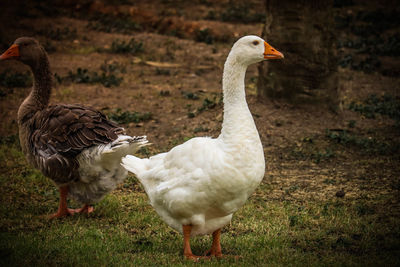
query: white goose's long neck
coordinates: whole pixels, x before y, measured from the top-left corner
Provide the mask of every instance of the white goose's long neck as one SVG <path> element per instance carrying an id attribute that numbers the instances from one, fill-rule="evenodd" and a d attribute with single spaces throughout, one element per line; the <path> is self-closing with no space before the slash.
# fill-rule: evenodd
<path id="1" fill-rule="evenodd" d="M 224 116 L 220 138 L 225 142 L 230 143 L 236 143 L 245 138 L 255 141 L 259 141 L 259 136 L 254 121 L 247 104 L 245 92 L 245 74 L 248 66 L 238 61 L 234 55 L 230 54 L 225 62 L 223 76 L 223 90 L 224 112 Z"/>

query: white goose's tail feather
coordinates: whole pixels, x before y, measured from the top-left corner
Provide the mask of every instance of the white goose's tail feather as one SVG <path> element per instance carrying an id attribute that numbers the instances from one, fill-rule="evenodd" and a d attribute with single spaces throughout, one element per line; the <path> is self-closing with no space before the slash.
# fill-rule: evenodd
<path id="1" fill-rule="evenodd" d="M 122 158 L 122 163 L 121 165 L 127 170 L 133 173 L 139 178 L 140 178 L 142 173 L 147 170 L 147 165 L 148 159 L 141 159 L 132 155 L 128 155 Z"/>

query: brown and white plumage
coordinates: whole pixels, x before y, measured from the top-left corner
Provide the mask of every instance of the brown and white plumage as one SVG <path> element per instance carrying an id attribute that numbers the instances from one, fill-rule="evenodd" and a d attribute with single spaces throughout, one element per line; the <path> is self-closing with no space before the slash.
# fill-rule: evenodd
<path id="1" fill-rule="evenodd" d="M 18 121 L 20 142 L 24 153 L 31 164 L 56 183 L 60 188 L 60 207 L 54 217 L 59 217 L 83 211 L 89 212 L 93 209 L 89 205 L 98 201 L 117 186 L 127 176 L 127 171 L 120 166 L 121 158 L 127 154 L 133 153 L 140 147 L 147 143 L 146 136 L 134 137 L 127 136 L 124 129 L 106 118 L 104 114 L 92 108 L 79 105 L 67 104 L 49 105 L 52 83 L 52 77 L 47 54 L 43 48 L 34 38 L 22 37 L 17 39 L 9 49 L 0 56 L 0 60 L 9 59 L 16 59 L 30 66 L 34 76 L 34 85 L 30 94 L 21 105 L 18 111 Z M 84 208 L 79 210 L 71 210 L 66 207 L 66 194 L 85 204 Z"/>
<path id="2" fill-rule="evenodd" d="M 78 168 L 79 168 L 77 157 L 80 153 L 94 145 L 105 144 L 109 143 L 117 139 L 118 134 L 125 134 L 124 129 L 109 120 L 101 113 L 91 108 L 85 107 L 78 105 L 54 105 L 34 114 L 31 119 L 26 121 L 24 127 L 31 129 L 24 136 L 27 141 L 25 149 L 32 158 L 32 162 L 36 168 L 40 169 L 44 175 L 52 178 L 56 183 L 61 184 L 69 182 L 79 178 Z"/>

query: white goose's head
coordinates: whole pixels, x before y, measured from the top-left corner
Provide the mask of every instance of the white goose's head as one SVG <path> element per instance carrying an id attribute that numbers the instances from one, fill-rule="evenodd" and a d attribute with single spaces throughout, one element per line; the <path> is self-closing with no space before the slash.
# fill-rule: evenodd
<path id="1" fill-rule="evenodd" d="M 260 37 L 252 35 L 248 35 L 250 36 L 245 36 L 241 38 L 234 44 L 230 53 L 236 60 L 248 65 L 259 62 L 266 59 L 281 59 L 285 57 L 282 53 L 275 49 Z"/>

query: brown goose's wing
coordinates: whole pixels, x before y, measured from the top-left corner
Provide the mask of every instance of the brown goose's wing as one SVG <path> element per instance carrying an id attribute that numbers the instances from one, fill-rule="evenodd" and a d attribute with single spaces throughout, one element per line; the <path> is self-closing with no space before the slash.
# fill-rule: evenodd
<path id="1" fill-rule="evenodd" d="M 92 108 L 75 105 L 53 105 L 33 116 L 32 133 L 30 137 L 31 150 L 38 168 L 47 176 L 52 179 L 57 183 L 66 183 L 74 179 L 78 179 L 78 163 L 75 157 L 85 149 L 95 145 L 109 143 L 116 139 L 119 134 L 124 134 L 124 129 L 116 124 L 108 120 L 104 114 Z"/>

